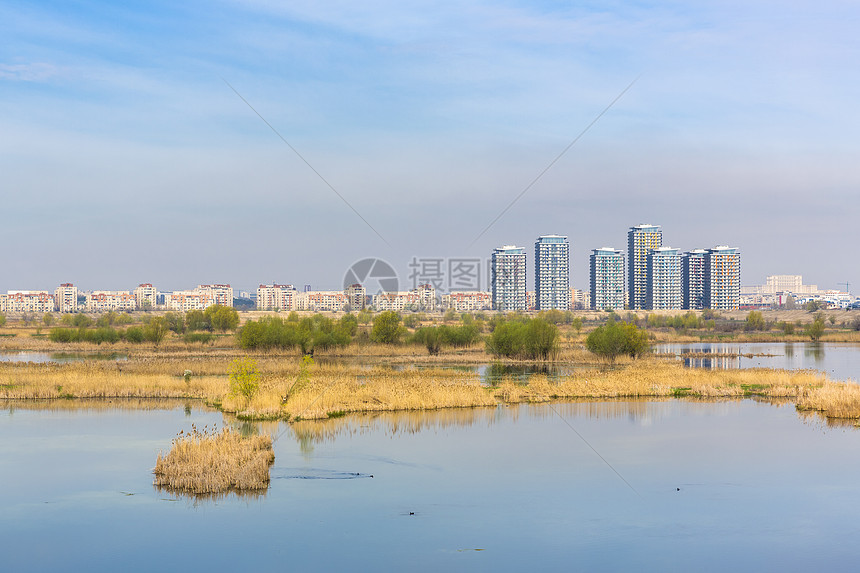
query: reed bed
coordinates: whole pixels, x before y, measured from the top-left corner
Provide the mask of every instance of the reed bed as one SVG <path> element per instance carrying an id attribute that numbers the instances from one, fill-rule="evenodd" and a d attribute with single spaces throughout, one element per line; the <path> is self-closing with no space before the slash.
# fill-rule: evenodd
<path id="1" fill-rule="evenodd" d="M 828 418 L 851 419 L 860 417 L 860 385 L 852 383 L 832 383 L 820 387 L 811 389 L 798 400 L 796 405 L 798 410 L 817 411 Z"/>
<path id="2" fill-rule="evenodd" d="M 154 485 L 178 492 L 189 494 L 209 494 L 233 491 L 262 490 L 268 487 L 270 479 L 269 470 L 274 461 L 272 438 L 267 435 L 244 437 L 225 427 L 221 432 L 205 429 L 199 430 L 193 426 L 190 433 L 182 432 L 173 440 L 171 450 L 167 455 L 159 454 L 154 470 L 155 478 Z"/>
<path id="3" fill-rule="evenodd" d="M 11 400 L 73 398 L 208 398 L 221 395 L 226 387 L 225 377 L 191 375 L 186 382 L 182 371 L 175 374 L 161 374 L 135 373 L 117 369 L 117 365 L 85 362 L 65 364 L 20 364 L 0 366 L 0 399 Z"/>

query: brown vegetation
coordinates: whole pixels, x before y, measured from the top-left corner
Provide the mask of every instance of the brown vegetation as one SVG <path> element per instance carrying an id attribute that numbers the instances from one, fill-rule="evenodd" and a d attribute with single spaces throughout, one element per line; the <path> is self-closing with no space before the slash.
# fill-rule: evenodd
<path id="1" fill-rule="evenodd" d="M 193 494 L 207 494 L 231 491 L 259 490 L 267 488 L 270 480 L 269 469 L 274 461 L 271 436 L 261 436 L 243 437 L 227 428 L 219 432 L 193 427 L 190 434 L 181 433 L 173 440 L 171 450 L 167 455 L 159 454 L 154 471 L 155 485 L 179 492 Z"/>

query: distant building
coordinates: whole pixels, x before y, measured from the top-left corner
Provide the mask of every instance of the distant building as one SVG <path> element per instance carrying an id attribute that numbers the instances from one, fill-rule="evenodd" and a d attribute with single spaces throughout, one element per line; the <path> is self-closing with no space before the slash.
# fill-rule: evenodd
<path id="1" fill-rule="evenodd" d="M 86 307 L 88 312 L 132 311 L 136 309 L 136 303 L 134 295 L 127 291 L 94 291 L 86 294 Z"/>
<path id="2" fill-rule="evenodd" d="M 256 308 L 259 310 L 293 310 L 295 307 L 297 291 L 293 285 L 284 285 L 276 284 L 266 285 L 260 284 L 257 290 L 256 297 Z"/>
<path id="3" fill-rule="evenodd" d="M 158 294 L 156 288 L 150 283 L 141 283 L 134 291 L 135 302 L 138 310 L 150 310 L 158 307 Z"/>
<path id="4" fill-rule="evenodd" d="M 595 310 L 618 309 L 624 309 L 625 303 L 624 277 L 625 273 L 625 259 L 623 251 L 607 247 L 592 250 L 590 257 L 590 308 Z"/>
<path id="5" fill-rule="evenodd" d="M 587 310 L 591 308 L 591 301 L 590 292 L 575 288 L 571 288 L 571 310 Z M 622 266 L 622 276 L 623 274 L 623 264 Z"/>
<path id="6" fill-rule="evenodd" d="M 695 249 L 682 254 L 682 290 L 683 302 L 682 307 L 685 309 L 697 310 L 705 308 L 705 270 L 707 259 L 707 251 L 703 249 Z"/>
<path id="7" fill-rule="evenodd" d="M 662 247 L 662 231 L 660 226 L 647 224 L 643 224 L 630 228 L 628 232 L 628 284 L 630 309 L 639 310 L 647 308 L 647 260 L 648 250 Z"/>
<path id="8" fill-rule="evenodd" d="M 190 291 L 176 291 L 165 294 L 165 306 L 170 310 L 184 312 L 191 310 L 203 310 L 216 304 L 214 296 L 210 293 L 199 291 L 195 289 Z"/>
<path id="9" fill-rule="evenodd" d="M 419 306 L 419 296 L 416 290 L 410 291 L 403 291 L 381 292 L 374 297 L 373 306 L 379 311 L 393 311 L 418 310 Z"/>
<path id="10" fill-rule="evenodd" d="M 682 290 L 681 256 L 679 249 L 668 247 L 660 247 L 648 250 L 646 271 L 647 277 L 647 309 L 652 310 L 668 310 L 681 309 L 683 301 Z"/>
<path id="11" fill-rule="evenodd" d="M 199 285 L 195 290 L 195 291 L 212 296 L 216 304 L 229 307 L 233 307 L 233 290 L 230 284 L 212 284 L 208 285 Z"/>
<path id="12" fill-rule="evenodd" d="M 5 298 L 5 310 L 2 312 L 19 313 L 42 313 L 53 312 L 55 309 L 55 301 L 53 296 L 47 291 L 13 290 L 6 293 Z"/>
<path id="13" fill-rule="evenodd" d="M 442 296 L 442 306 L 446 309 L 452 309 L 457 312 L 467 312 L 488 310 L 492 309 L 492 295 L 490 292 L 476 291 L 454 291 L 450 293 Z"/>
<path id="14" fill-rule="evenodd" d="M 491 279 L 493 304 L 494 310 L 505 311 L 523 311 L 527 309 L 526 281 L 526 254 L 523 248 L 509 245 L 495 249 L 492 254 L 491 263 Z"/>
<path id="15" fill-rule="evenodd" d="M 347 309 L 347 298 L 344 291 L 307 291 L 296 294 L 295 310 L 304 310 L 320 312 L 326 311 L 331 312 L 338 312 Z"/>
<path id="16" fill-rule="evenodd" d="M 718 246 L 708 250 L 705 281 L 705 300 L 706 308 L 717 310 L 735 310 L 739 308 L 740 302 L 740 253 L 738 249 L 726 246 Z"/>
<path id="17" fill-rule="evenodd" d="M 365 308 L 367 298 L 365 286 L 356 283 L 348 286 L 345 290 L 345 294 L 347 301 L 348 310 L 353 311 L 359 311 Z"/>
<path id="18" fill-rule="evenodd" d="M 59 313 L 63 313 L 76 312 L 78 309 L 78 289 L 72 283 L 63 283 L 55 291 L 54 297 L 55 301 L 55 307 Z"/>
<path id="19" fill-rule="evenodd" d="M 539 237 L 535 243 L 535 299 L 534 310 L 547 310 L 551 309 L 568 310 L 570 306 L 570 266 L 569 259 L 570 247 L 567 236 L 559 235 L 545 235 Z"/>
<path id="20" fill-rule="evenodd" d="M 434 286 L 430 284 L 422 284 L 413 289 L 418 295 L 418 300 L 419 310 L 430 312 L 436 311 L 438 305 L 436 295 L 436 290 Z"/>

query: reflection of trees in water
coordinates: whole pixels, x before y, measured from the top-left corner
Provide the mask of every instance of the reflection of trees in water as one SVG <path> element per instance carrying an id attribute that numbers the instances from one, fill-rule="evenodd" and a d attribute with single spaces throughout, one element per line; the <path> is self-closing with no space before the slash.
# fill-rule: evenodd
<path id="1" fill-rule="evenodd" d="M 786 357 L 786 358 L 790 359 L 794 357 L 794 344 L 792 343 L 785 343 L 784 353 Z"/>
<path id="2" fill-rule="evenodd" d="M 824 345 L 820 343 L 811 343 L 806 345 L 804 349 L 804 353 L 805 357 L 810 357 L 817 363 L 821 361 L 824 357 Z"/>

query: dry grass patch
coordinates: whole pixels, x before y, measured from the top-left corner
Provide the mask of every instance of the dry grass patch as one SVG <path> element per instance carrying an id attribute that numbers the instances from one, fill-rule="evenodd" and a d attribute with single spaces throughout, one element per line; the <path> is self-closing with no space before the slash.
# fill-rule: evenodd
<path id="1" fill-rule="evenodd" d="M 811 389 L 797 401 L 797 409 L 818 411 L 828 418 L 860 418 L 860 385 L 852 383 L 838 383 L 832 382 L 822 387 Z"/>
<path id="2" fill-rule="evenodd" d="M 268 488 L 270 479 L 269 470 L 274 461 L 271 436 L 261 436 L 243 437 L 227 428 L 219 432 L 193 427 L 191 433 L 182 432 L 173 440 L 171 450 L 167 455 L 159 454 L 154 471 L 155 477 L 154 485 L 178 492 L 190 494 L 209 494 L 233 491 L 262 490 Z"/>

